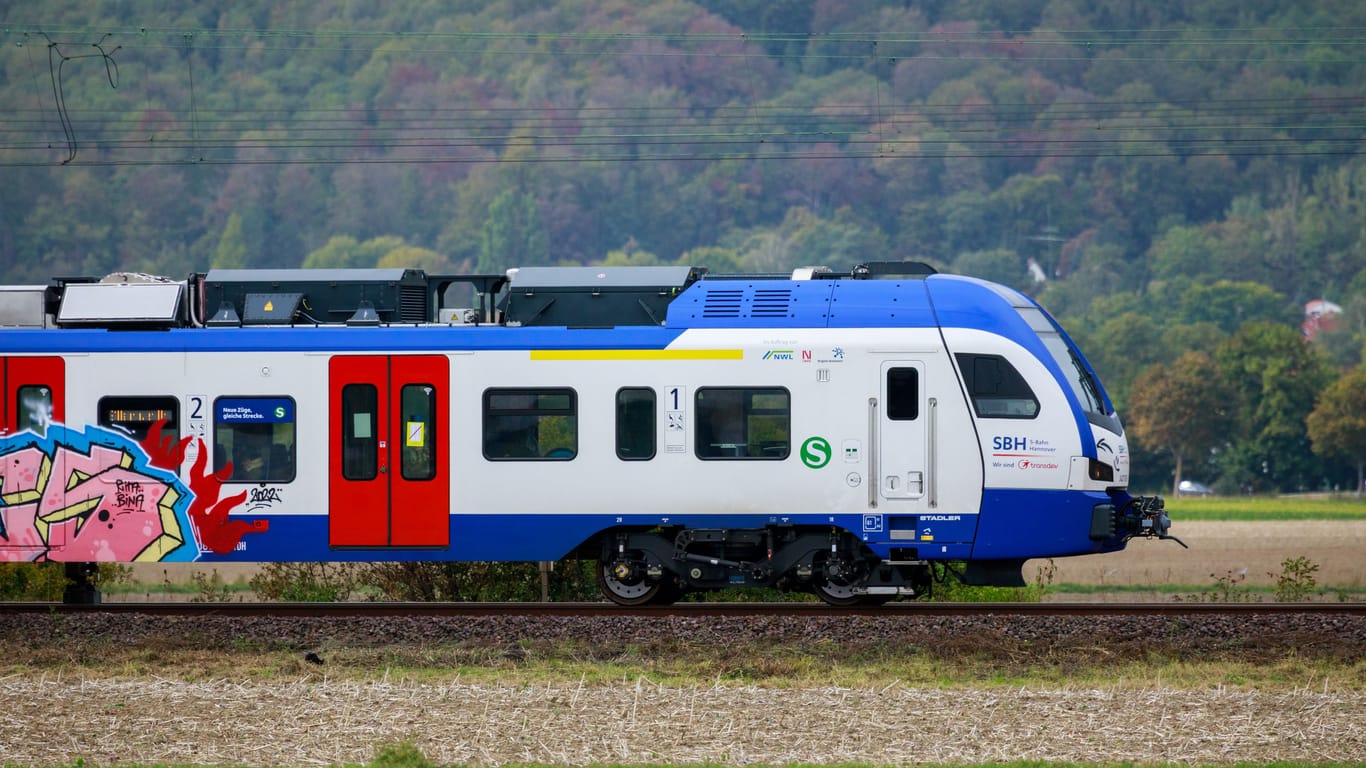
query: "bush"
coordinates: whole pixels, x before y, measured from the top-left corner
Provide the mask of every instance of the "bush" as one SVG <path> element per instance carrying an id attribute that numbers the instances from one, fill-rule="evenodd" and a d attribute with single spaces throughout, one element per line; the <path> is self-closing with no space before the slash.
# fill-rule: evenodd
<path id="1" fill-rule="evenodd" d="M 61 602 L 69 582 L 65 574 L 66 563 L 45 561 L 41 562 L 12 562 L 0 563 L 0 600 L 11 601 Z M 100 563 L 94 579 L 96 585 L 125 582 L 131 578 L 132 567 L 115 563 Z"/>
<path id="2" fill-rule="evenodd" d="M 290 602 L 334 602 L 347 600 L 362 584 L 363 569 L 360 565 L 347 563 L 270 563 L 263 566 L 262 571 L 250 579 L 250 585 L 260 599 Z"/>
<path id="3" fill-rule="evenodd" d="M 38 563 L 21 562 L 0 564 L 0 599 L 8 601 L 61 601 L 68 582 L 65 576 L 63 563 L 46 562 Z"/>
<path id="4" fill-rule="evenodd" d="M 1268 573 L 1277 579 L 1275 597 L 1277 602 L 1301 602 L 1315 594 L 1317 585 L 1315 574 L 1320 567 L 1304 556 L 1292 559 L 1287 559 L 1282 562 L 1282 570 L 1280 574 Z"/>
<path id="5" fill-rule="evenodd" d="M 543 580 L 539 562 L 387 562 L 371 564 L 363 578 L 364 583 L 378 593 L 380 599 L 405 601 L 500 602 L 540 601 L 543 597 Z M 601 599 L 592 561 L 564 560 L 552 564 L 544 579 L 545 595 L 552 602 L 581 602 Z"/>

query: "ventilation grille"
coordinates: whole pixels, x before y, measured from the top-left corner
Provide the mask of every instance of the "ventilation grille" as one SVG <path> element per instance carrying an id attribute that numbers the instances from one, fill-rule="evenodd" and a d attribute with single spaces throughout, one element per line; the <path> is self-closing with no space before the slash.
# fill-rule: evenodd
<path id="1" fill-rule="evenodd" d="M 729 289 L 713 289 L 707 292 L 702 309 L 701 316 L 708 319 L 738 318 L 746 317 L 776 319 L 790 317 L 792 301 L 792 289 L 753 289 L 747 288 Z"/>
<path id="2" fill-rule="evenodd" d="M 750 312 L 751 316 L 761 318 L 782 318 L 788 315 L 791 302 L 791 289 L 759 289 L 754 291 Z"/>
<path id="3" fill-rule="evenodd" d="M 401 322 L 410 323 L 422 323 L 430 320 L 427 311 L 427 294 L 425 286 L 419 285 L 405 285 L 400 285 L 399 304 L 399 315 Z"/>
<path id="4" fill-rule="evenodd" d="M 706 295 L 702 313 L 703 318 L 739 318 L 744 290 L 711 290 Z"/>

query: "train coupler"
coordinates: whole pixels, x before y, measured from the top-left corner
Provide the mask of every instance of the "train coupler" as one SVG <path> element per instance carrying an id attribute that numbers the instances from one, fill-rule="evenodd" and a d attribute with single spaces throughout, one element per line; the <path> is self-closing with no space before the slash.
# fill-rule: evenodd
<path id="1" fill-rule="evenodd" d="M 1165 502 L 1162 496 L 1150 496 L 1130 497 L 1119 509 L 1116 515 L 1117 526 L 1127 537 L 1138 536 L 1175 541 L 1184 548 L 1189 548 L 1184 542 L 1169 533 L 1171 522 L 1165 511 Z"/>

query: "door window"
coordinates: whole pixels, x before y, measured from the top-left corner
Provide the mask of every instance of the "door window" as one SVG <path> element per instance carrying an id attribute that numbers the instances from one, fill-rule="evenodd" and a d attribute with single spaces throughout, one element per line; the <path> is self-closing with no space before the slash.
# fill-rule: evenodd
<path id="1" fill-rule="evenodd" d="M 53 415 L 53 404 L 51 387 L 43 385 L 26 385 L 18 388 L 17 393 L 18 408 L 16 430 L 31 430 L 40 436 L 45 436 L 47 427 L 51 423 Z"/>
<path id="2" fill-rule="evenodd" d="M 378 397 L 377 388 L 370 384 L 350 384 L 342 388 L 342 474 L 346 480 L 372 480 L 378 475 Z"/>
<path id="3" fill-rule="evenodd" d="M 434 428 L 436 400 L 435 388 L 428 384 L 411 384 L 401 387 L 401 401 L 404 435 L 401 464 L 402 478 L 409 480 L 430 480 L 435 477 L 436 461 L 434 446 L 435 440 Z"/>

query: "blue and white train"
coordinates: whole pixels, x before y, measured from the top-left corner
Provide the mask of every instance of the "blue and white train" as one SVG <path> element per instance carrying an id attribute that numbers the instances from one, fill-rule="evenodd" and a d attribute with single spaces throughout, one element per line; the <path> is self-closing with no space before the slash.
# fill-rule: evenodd
<path id="1" fill-rule="evenodd" d="M 415 270 L 215 270 L 177 281 L 126 275 L 0 289 L 0 427 L 0 560 L 221 562 L 442 560 L 519 561 L 594 560 L 605 597 L 620 604 L 668 603 L 687 592 L 743 585 L 809 590 L 831 604 L 848 605 L 922 594 L 936 561 L 960 562 L 970 584 L 1020 584 L 1024 560 L 1117 551 L 1135 536 L 1170 538 L 1161 498 L 1129 495 L 1129 449 L 1119 420 L 1095 372 L 1058 324 L 1030 298 L 1000 285 L 899 263 L 862 265 L 844 274 L 818 268 L 780 276 L 715 276 L 691 267 L 527 268 L 490 276 L 434 276 Z"/>

